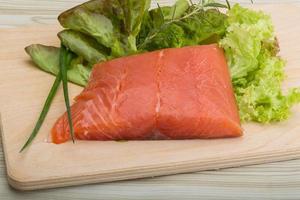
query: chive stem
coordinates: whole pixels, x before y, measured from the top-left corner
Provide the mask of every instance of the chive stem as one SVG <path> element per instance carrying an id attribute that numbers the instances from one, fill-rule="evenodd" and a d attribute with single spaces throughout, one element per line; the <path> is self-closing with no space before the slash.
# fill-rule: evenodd
<path id="1" fill-rule="evenodd" d="M 54 97 L 57 92 L 58 89 L 61 81 L 61 74 L 58 74 L 53 84 L 46 100 L 37 122 L 31 134 L 28 139 L 19 152 L 22 152 L 25 148 L 29 146 L 37 135 L 45 119 L 50 107 Z"/>
<path id="2" fill-rule="evenodd" d="M 64 97 L 68 120 L 70 131 L 70 133 L 73 143 L 75 142 L 74 137 L 74 133 L 72 119 L 70 105 L 68 88 L 67 71 L 67 69 L 71 62 L 72 58 L 72 54 L 68 51 L 64 45 L 61 45 L 60 54 L 60 73 L 62 78 L 63 88 Z"/>

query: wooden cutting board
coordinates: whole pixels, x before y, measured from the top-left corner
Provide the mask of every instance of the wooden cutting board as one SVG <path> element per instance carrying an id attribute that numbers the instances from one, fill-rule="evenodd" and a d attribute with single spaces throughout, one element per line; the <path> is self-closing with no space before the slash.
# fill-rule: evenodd
<path id="1" fill-rule="evenodd" d="M 7 169 L 9 183 L 17 189 L 28 190 L 112 181 L 198 171 L 240 166 L 300 158 L 300 106 L 294 107 L 292 117 L 287 121 L 280 123 L 265 125 L 260 125 L 251 123 L 242 125 L 245 131 L 244 137 L 233 139 L 201 140 L 171 141 L 141 141 L 119 142 L 76 141 L 76 144 L 69 143 L 58 145 L 47 142 L 49 131 L 54 122 L 65 110 L 61 89 L 52 104 L 51 110 L 37 138 L 31 147 L 22 153 L 18 152 L 29 135 L 33 127 L 54 79 L 53 77 L 35 68 L 29 58 L 24 51 L 24 47 L 32 43 L 38 43 L 58 45 L 59 43 L 56 34 L 60 29 L 58 25 L 52 26 L 25 27 L 14 29 L 0 30 L 0 108 L 2 120 L 1 134 Z M 292 4 L 278 5 L 260 5 L 258 8 L 272 14 L 281 48 L 281 54 L 288 62 L 286 70 L 288 78 L 283 87 L 300 86 L 300 40 L 299 35 L 300 7 Z M 83 89 L 70 84 L 70 91 L 72 98 Z"/>

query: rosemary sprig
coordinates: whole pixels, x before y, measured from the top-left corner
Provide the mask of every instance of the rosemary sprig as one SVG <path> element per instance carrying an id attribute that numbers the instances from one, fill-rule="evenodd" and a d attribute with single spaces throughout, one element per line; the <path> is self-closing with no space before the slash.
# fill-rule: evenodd
<path id="1" fill-rule="evenodd" d="M 219 8 L 224 8 L 229 9 L 230 8 L 230 4 L 228 7 L 228 5 L 220 4 L 222 3 L 218 3 L 214 2 L 216 3 L 207 3 L 202 6 L 206 7 L 210 7 Z"/>
<path id="2" fill-rule="evenodd" d="M 61 80 L 61 74 L 58 74 L 53 84 L 46 100 L 37 122 L 31 134 L 26 142 L 23 146 L 20 151 L 21 152 L 29 146 L 32 142 L 38 133 L 39 129 L 40 131 L 41 126 L 43 123 L 48 112 L 54 97 L 59 87 Z"/>
<path id="3" fill-rule="evenodd" d="M 68 90 L 67 69 L 71 62 L 73 56 L 71 52 L 68 51 L 64 45 L 61 45 L 60 52 L 60 74 L 62 79 L 63 87 L 64 98 L 67 112 L 68 120 L 70 131 L 71 137 L 74 144 L 74 133 L 72 120 L 71 115 L 70 103 L 69 98 Z"/>

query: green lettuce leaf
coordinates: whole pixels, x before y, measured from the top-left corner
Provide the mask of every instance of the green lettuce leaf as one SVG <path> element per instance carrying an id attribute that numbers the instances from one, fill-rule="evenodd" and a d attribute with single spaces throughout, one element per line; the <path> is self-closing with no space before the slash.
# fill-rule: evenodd
<path id="1" fill-rule="evenodd" d="M 220 46 L 224 48 L 230 70 L 236 97 L 240 112 L 240 117 L 242 121 L 254 121 L 264 123 L 283 120 L 288 118 L 290 114 L 291 106 L 300 102 L 300 90 L 297 88 L 292 88 L 286 94 L 282 90 L 282 83 L 285 77 L 284 71 L 285 61 L 276 55 L 278 51 L 278 46 L 270 16 L 263 13 L 244 8 L 236 4 L 232 9 L 228 11 L 227 30 L 226 36 L 220 42 Z"/>
<path id="2" fill-rule="evenodd" d="M 25 49 L 26 53 L 30 56 L 33 62 L 42 70 L 52 74 L 57 75 L 59 72 L 59 48 L 51 46 L 47 46 L 39 44 L 32 44 L 32 45 L 25 47 Z"/>
<path id="3" fill-rule="evenodd" d="M 61 20 L 61 23 L 63 27 L 77 31 L 91 36 L 96 39 L 99 43 L 107 47 L 114 48 L 116 48 L 120 51 L 122 51 L 117 48 L 119 48 L 119 44 L 115 44 L 118 42 L 116 33 L 114 32 L 114 28 L 112 23 L 110 19 L 103 15 L 98 13 L 94 13 L 83 9 L 81 8 L 76 8 L 68 17 L 62 18 L 65 20 Z M 115 49 L 113 50 L 116 51 Z"/>
<path id="4" fill-rule="evenodd" d="M 89 79 L 91 73 L 92 67 L 92 65 L 83 65 L 84 61 L 82 57 L 77 57 L 72 60 L 67 72 L 67 76 L 70 81 L 75 83 L 81 86 L 85 86 L 87 83 Z"/>
<path id="5" fill-rule="evenodd" d="M 88 35 L 94 38 L 99 44 L 103 45 L 111 50 L 112 57 L 117 57 L 125 55 L 126 51 L 124 45 L 122 42 L 120 29 L 124 20 L 124 14 L 122 10 L 118 0 L 91 0 L 68 10 L 64 12 L 59 15 L 58 19 L 61 25 L 65 28 L 74 30 Z"/>
<path id="6" fill-rule="evenodd" d="M 200 44 L 209 44 L 218 42 L 224 35 L 226 30 L 226 26 L 225 24 L 227 19 L 226 15 L 219 12 L 218 10 L 214 9 L 209 9 L 204 11 L 203 11 L 191 18 L 188 18 L 184 20 L 177 23 L 177 24 L 183 28 L 186 36 L 184 44 L 184 46 Z"/>
<path id="7" fill-rule="evenodd" d="M 92 38 L 79 32 L 78 32 L 71 30 L 64 30 L 57 34 L 63 44 L 70 49 L 70 50 L 78 55 L 81 55 L 84 59 L 90 63 L 94 64 L 98 62 L 107 60 L 107 56 L 108 52 L 107 49 L 98 43 Z"/>
<path id="8" fill-rule="evenodd" d="M 32 60 L 36 65 L 38 67 L 44 71 L 48 72 L 56 76 L 59 72 L 59 62 L 60 48 L 51 46 L 47 46 L 39 44 L 33 44 L 31 45 L 26 47 L 25 50 Z M 71 64 L 68 69 L 68 74 L 67 72 L 68 80 L 76 84 L 81 86 L 85 86 L 87 83 L 91 71 L 91 67 L 83 65 L 84 62 L 82 58 L 76 56 L 72 59 Z"/>

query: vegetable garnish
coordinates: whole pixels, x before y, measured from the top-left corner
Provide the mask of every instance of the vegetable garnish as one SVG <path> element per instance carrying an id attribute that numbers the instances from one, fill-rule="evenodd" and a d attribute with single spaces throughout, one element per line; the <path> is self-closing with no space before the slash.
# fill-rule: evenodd
<path id="1" fill-rule="evenodd" d="M 284 71 L 285 61 L 277 55 L 278 51 L 278 44 L 270 16 L 263 13 L 255 11 L 236 5 L 228 12 L 227 29 L 225 37 L 220 41 L 220 45 L 224 48 L 231 74 L 236 97 L 240 113 L 240 117 L 242 121 L 254 121 L 262 123 L 266 123 L 285 120 L 290 116 L 291 107 L 295 104 L 300 102 L 300 90 L 297 88 L 291 88 L 285 95 L 282 90 L 281 86 L 285 76 Z"/>
<path id="2" fill-rule="evenodd" d="M 167 48 L 174 48 L 187 46 L 217 43 L 224 49 L 231 74 L 234 90 L 242 121 L 253 121 L 261 123 L 266 123 L 283 120 L 289 117 L 293 105 L 300 102 L 300 88 L 291 88 L 287 93 L 283 92 L 281 86 L 285 76 L 284 71 L 285 61 L 277 55 L 279 50 L 278 44 L 270 16 L 264 13 L 241 7 L 237 4 L 231 6 L 229 1 L 225 0 L 221 3 L 213 0 L 200 0 L 195 3 L 191 0 L 177 0 L 173 6 L 162 6 L 158 4 L 157 8 L 149 9 L 151 0 L 92 0 L 64 12 L 58 18 L 60 23 L 65 29 L 57 34 L 62 44 L 61 48 L 37 44 L 26 47 L 26 51 L 39 68 L 58 77 L 63 73 L 64 85 L 64 92 L 71 134 L 73 133 L 66 79 L 83 87 L 87 84 L 93 65 L 97 63 L 124 56 Z M 49 95 L 36 127 L 31 135 L 29 143 L 35 136 L 43 121 L 51 103 L 54 94 Z M 61 67 L 60 60 L 68 62 Z M 218 8 L 225 9 L 226 13 L 220 12 Z"/>
<path id="3" fill-rule="evenodd" d="M 26 142 L 23 146 L 20 151 L 21 152 L 32 143 L 32 142 L 38 133 L 42 125 L 49 110 L 54 97 L 59 87 L 61 80 L 61 74 L 59 73 L 56 77 L 56 78 L 53 84 L 46 100 L 43 107 L 42 112 L 41 112 L 37 122 L 30 136 Z"/>
<path id="4" fill-rule="evenodd" d="M 72 120 L 70 106 L 68 90 L 67 69 L 71 62 L 73 55 L 70 51 L 69 52 L 63 44 L 62 43 L 60 50 L 60 73 L 62 78 L 63 88 L 64 98 L 67 112 L 68 120 L 70 131 L 70 133 L 73 143 L 75 142 L 74 137 L 73 125 Z"/>

